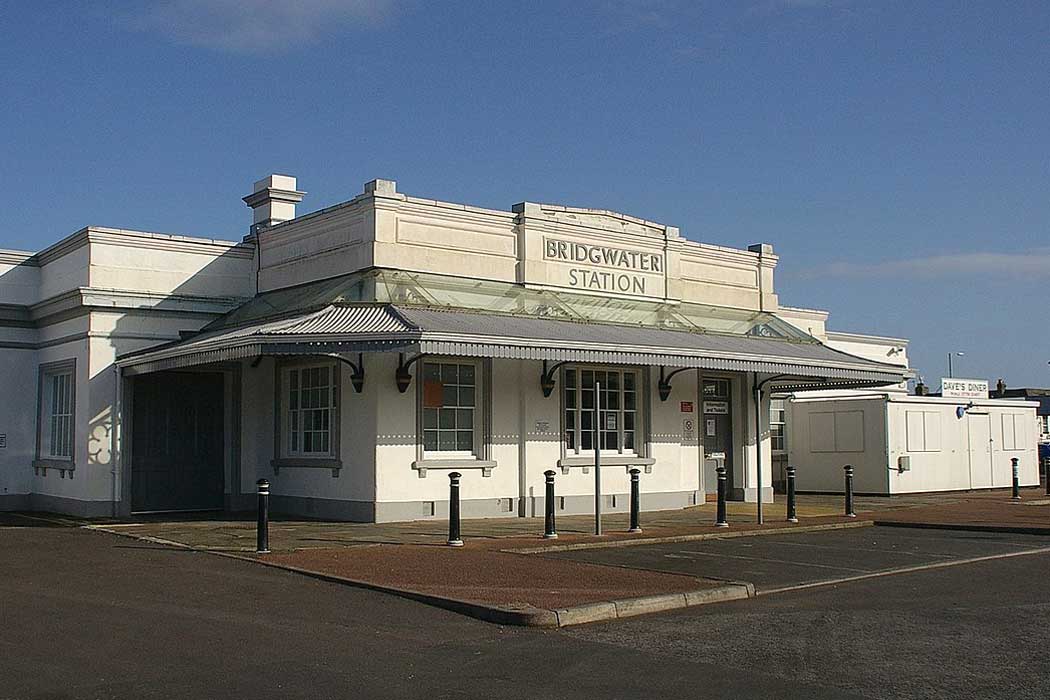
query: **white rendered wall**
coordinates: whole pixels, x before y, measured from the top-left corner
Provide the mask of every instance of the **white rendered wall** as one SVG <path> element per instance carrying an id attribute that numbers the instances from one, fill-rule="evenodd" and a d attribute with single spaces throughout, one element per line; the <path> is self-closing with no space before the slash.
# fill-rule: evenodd
<path id="1" fill-rule="evenodd" d="M 392 380 L 397 364 L 396 353 L 365 355 L 370 381 L 379 389 L 376 447 L 376 498 L 378 512 L 407 514 L 408 518 L 429 518 L 433 506 L 435 517 L 443 517 L 449 490 L 448 472 L 455 471 L 462 473 L 461 490 L 465 518 L 474 513 L 514 515 L 523 503 L 526 515 L 541 515 L 545 470 L 556 470 L 556 496 L 568 499 L 576 512 L 587 508 L 594 491 L 594 471 L 573 465 L 566 474 L 557 466 L 562 456 L 560 379 L 551 397 L 544 397 L 538 383 L 543 363 L 494 359 L 491 374 L 491 430 L 492 440 L 490 457 L 497 462 L 488 478 L 479 469 L 466 467 L 428 468 L 424 479 L 411 467 L 416 458 L 416 369 L 413 365 L 413 386 L 401 395 Z M 655 398 L 655 382 L 651 387 L 652 456 L 656 461 L 650 473 L 640 475 L 643 504 L 647 495 L 699 491 L 699 448 L 694 439 L 683 446 L 681 401 L 697 402 L 696 373 L 684 373 L 675 378 L 673 394 L 665 404 Z M 630 484 L 626 466 L 602 467 L 603 495 L 617 495 L 617 510 L 625 509 Z M 661 499 L 656 497 L 647 508 L 660 507 Z"/>
<path id="2" fill-rule="evenodd" d="M 887 464 L 885 402 L 881 396 L 873 397 L 791 401 L 790 408 L 788 447 L 789 464 L 796 468 L 796 488 L 801 491 L 841 493 L 844 489 L 844 466 L 848 464 L 854 466 L 854 490 L 859 493 L 887 493 L 888 468 Z M 820 443 L 831 441 L 830 433 L 823 429 L 826 420 L 833 420 L 836 413 L 845 414 L 838 419 L 844 430 L 859 412 L 863 429 L 863 449 L 846 451 L 824 450 Z M 851 448 L 862 446 L 854 443 Z"/>
<path id="3" fill-rule="evenodd" d="M 334 476 L 332 469 L 317 467 L 289 467 L 273 468 L 276 395 L 275 359 L 267 357 L 254 368 L 247 362 L 242 363 L 241 494 L 255 494 L 257 478 L 265 478 L 270 482 L 272 494 L 300 499 L 340 500 L 369 503 L 374 499 L 375 407 L 380 390 L 378 373 L 370 355 L 366 361 L 366 380 L 362 394 L 358 394 L 351 388 L 349 367 L 340 367 L 339 430 L 341 468 Z M 304 503 L 303 510 L 309 509 L 309 503 Z M 324 514 L 319 505 L 317 515 Z"/>
<path id="4" fill-rule="evenodd" d="M 0 349 L 0 365 L 3 377 L 3 388 L 6 398 L 0 402 L 0 432 L 7 435 L 7 447 L 0 450 L 0 508 L 27 508 L 29 503 L 23 499 L 31 491 L 33 483 L 33 471 L 31 465 L 35 455 L 37 388 L 37 352 L 33 350 Z"/>
<path id="5" fill-rule="evenodd" d="M 1035 403 L 1006 400 L 977 401 L 960 419 L 956 410 L 965 405 L 952 400 L 933 397 L 898 396 L 892 393 L 853 398 L 798 399 L 790 403 L 789 461 L 797 470 L 797 489 L 804 491 L 842 492 L 843 486 L 842 465 L 851 464 L 855 467 L 854 489 L 860 493 L 893 494 L 1010 487 L 1012 482 L 1011 457 L 1019 457 L 1019 473 L 1022 486 L 1039 484 L 1035 434 L 1031 428 Z M 863 411 L 866 443 L 863 452 L 814 452 L 810 424 L 814 413 Z M 929 414 L 936 419 L 937 449 L 909 442 L 908 412 Z M 1024 432 L 1016 449 L 1004 449 L 1003 414 L 1014 416 Z M 979 456 L 971 460 L 970 445 L 976 440 L 971 421 L 986 419 L 990 428 L 988 452 L 980 445 L 973 445 Z M 897 466 L 902 455 L 910 460 L 910 471 L 898 472 Z"/>
<path id="6" fill-rule="evenodd" d="M 40 300 L 40 267 L 35 264 L 29 264 L 25 262 L 31 257 L 29 253 L 14 251 L 6 251 L 0 250 L 0 298 L 6 304 L 30 305 Z"/>
<path id="7" fill-rule="evenodd" d="M 917 401 L 915 396 L 906 401 L 893 401 L 889 404 L 890 464 L 895 466 L 899 457 L 906 454 L 911 461 L 911 470 L 903 473 L 891 471 L 889 483 L 891 493 L 963 490 L 974 488 L 1009 488 L 1012 484 L 1011 457 L 1019 458 L 1019 477 L 1022 486 L 1039 485 L 1036 439 L 1031 425 L 1035 410 L 1034 403 L 1026 406 L 1025 402 L 992 400 L 978 403 L 960 418 L 957 414 L 959 404 L 947 399 L 929 399 Z M 907 417 L 909 411 L 931 413 L 940 416 L 940 449 L 925 451 L 909 450 Z M 1017 416 L 1024 431 L 1023 439 L 1017 449 L 1008 449 L 1003 434 L 1003 415 Z M 986 415 L 990 431 L 990 450 L 986 454 L 976 442 L 978 438 L 970 432 L 973 421 L 983 420 Z M 971 444 L 976 455 L 971 460 Z"/>

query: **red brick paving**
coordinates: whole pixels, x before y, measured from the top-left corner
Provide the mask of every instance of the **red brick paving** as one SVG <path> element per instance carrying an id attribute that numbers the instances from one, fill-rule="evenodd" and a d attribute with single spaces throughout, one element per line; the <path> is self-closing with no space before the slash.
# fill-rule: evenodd
<path id="1" fill-rule="evenodd" d="M 954 495 L 956 502 L 921 506 L 879 513 L 875 519 L 880 522 L 912 523 L 930 526 L 1000 528 L 1004 529 L 1017 528 L 1044 530 L 1050 535 L 1050 498 L 1041 487 L 1021 489 L 1022 501 L 1012 501 L 1010 491 L 978 492 Z"/>
<path id="2" fill-rule="evenodd" d="M 480 546 L 457 548 L 421 545 L 376 545 L 350 548 L 302 550 L 290 553 L 264 555 L 259 557 L 266 561 L 352 579 L 356 581 L 463 601 L 506 607 L 531 606 L 546 609 L 556 609 L 580 604 L 660 594 L 680 593 L 722 584 L 686 576 L 542 558 L 497 551 Z"/>

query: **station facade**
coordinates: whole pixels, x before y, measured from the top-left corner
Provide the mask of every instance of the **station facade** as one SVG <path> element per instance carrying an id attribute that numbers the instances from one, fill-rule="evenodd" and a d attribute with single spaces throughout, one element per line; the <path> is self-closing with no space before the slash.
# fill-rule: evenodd
<path id="1" fill-rule="evenodd" d="M 838 348 L 806 327 L 809 312 L 780 306 L 773 282 L 777 257 L 768 243 L 739 250 L 687 240 L 673 227 L 609 211 L 522 202 L 505 212 L 406 196 L 390 180 L 374 180 L 348 202 L 298 217 L 294 210 L 303 197 L 292 176 L 274 175 L 259 181 L 245 201 L 255 214 L 250 233 L 241 243 L 89 226 L 39 253 L 0 252 L 0 385 L 11 400 L 0 405 L 0 508 L 49 510 L 87 516 L 124 516 L 138 512 L 251 509 L 257 478 L 269 479 L 274 510 L 308 517 L 365 521 L 391 521 L 446 517 L 450 472 L 460 472 L 465 517 L 542 515 L 544 471 L 556 471 L 558 513 L 588 513 L 593 506 L 595 446 L 599 446 L 606 511 L 628 508 L 629 470 L 640 469 L 643 510 L 682 508 L 701 502 L 715 489 L 715 466 L 726 467 L 730 496 L 742 500 L 772 500 L 773 462 L 769 418 L 774 393 L 898 386 L 909 376 L 905 361 L 865 357 Z"/>

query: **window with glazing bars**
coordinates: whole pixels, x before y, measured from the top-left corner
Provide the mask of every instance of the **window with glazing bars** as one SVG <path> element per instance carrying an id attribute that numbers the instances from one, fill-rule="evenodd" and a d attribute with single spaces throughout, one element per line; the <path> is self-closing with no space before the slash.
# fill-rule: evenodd
<path id="1" fill-rule="evenodd" d="M 785 430 L 786 426 L 785 415 L 785 406 L 784 399 L 772 399 L 770 405 L 770 413 L 769 422 L 771 451 L 784 451 L 786 447 Z"/>
<path id="2" fill-rule="evenodd" d="M 423 362 L 422 404 L 423 448 L 425 452 L 441 452 L 474 453 L 476 444 L 476 431 L 477 367 L 474 363 L 454 362 Z"/>
<path id="3" fill-rule="evenodd" d="M 632 453 L 636 451 L 638 425 L 638 373 L 632 370 L 567 368 L 563 370 L 564 438 L 567 452 L 574 453 L 593 451 L 595 442 L 595 427 L 600 426 L 601 449 L 620 452 Z M 597 389 L 600 385 L 600 412 L 596 412 Z"/>
<path id="4" fill-rule="evenodd" d="M 287 451 L 289 456 L 329 455 L 331 451 L 331 425 L 334 403 L 333 371 L 330 366 L 288 368 Z"/>
<path id="5" fill-rule="evenodd" d="M 72 459 L 73 425 L 74 408 L 73 403 L 73 376 L 70 371 L 45 374 L 44 396 L 46 405 L 45 415 L 47 434 L 42 442 L 46 457 L 65 459 Z"/>

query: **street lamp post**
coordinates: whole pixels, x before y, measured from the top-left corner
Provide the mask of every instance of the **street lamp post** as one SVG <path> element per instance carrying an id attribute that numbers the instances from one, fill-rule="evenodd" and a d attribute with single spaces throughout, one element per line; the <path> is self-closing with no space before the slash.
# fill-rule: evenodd
<path id="1" fill-rule="evenodd" d="M 948 368 L 948 377 L 953 379 L 953 366 L 952 361 L 953 355 L 956 356 L 961 357 L 966 354 L 963 352 L 947 352 Z"/>

